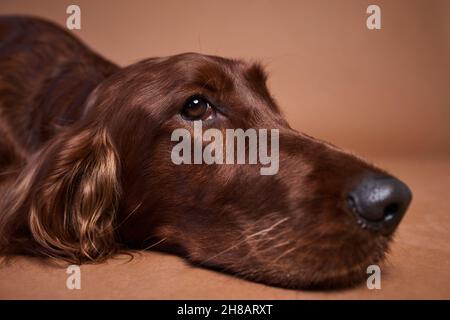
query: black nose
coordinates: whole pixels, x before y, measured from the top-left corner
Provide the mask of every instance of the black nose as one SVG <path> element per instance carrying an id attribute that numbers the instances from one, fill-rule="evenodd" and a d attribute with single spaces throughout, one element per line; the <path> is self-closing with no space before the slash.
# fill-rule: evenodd
<path id="1" fill-rule="evenodd" d="M 362 180 L 348 195 L 347 199 L 350 210 L 356 215 L 358 223 L 364 228 L 383 232 L 388 234 L 392 232 L 398 224 L 406 211 L 412 198 L 412 194 L 410 190 L 404 183 L 399 180 L 389 176 L 365 176 Z"/>

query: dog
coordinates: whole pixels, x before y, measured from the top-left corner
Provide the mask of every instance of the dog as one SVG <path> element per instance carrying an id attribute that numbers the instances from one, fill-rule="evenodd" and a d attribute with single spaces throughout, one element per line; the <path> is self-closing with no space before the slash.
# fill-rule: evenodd
<path id="1" fill-rule="evenodd" d="M 150 248 L 180 254 L 193 264 L 219 270 L 261 283 L 289 288 L 330 288 L 355 285 L 365 279 L 367 266 L 382 262 L 397 227 L 409 205 L 412 195 L 408 187 L 390 174 L 331 144 L 299 132 L 290 127 L 266 86 L 266 75 L 260 64 L 194 53 L 152 58 L 121 68 L 95 53 L 67 31 L 50 22 L 30 17 L 2 16 L 0 22 L 0 252 L 6 256 L 21 254 L 53 258 L 78 264 L 102 261 L 119 253 Z M 181 127 L 192 133 L 195 121 L 201 121 L 204 128 L 229 129 L 279 129 L 279 172 L 274 175 L 259 175 L 260 166 L 247 164 L 225 165 L 214 164 L 176 165 L 169 158 L 175 142 L 170 139 L 171 133 Z"/>

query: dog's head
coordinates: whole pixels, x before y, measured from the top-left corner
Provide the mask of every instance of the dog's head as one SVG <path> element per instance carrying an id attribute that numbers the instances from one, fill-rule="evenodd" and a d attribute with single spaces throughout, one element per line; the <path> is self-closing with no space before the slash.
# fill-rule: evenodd
<path id="1" fill-rule="evenodd" d="M 15 226 L 15 240 L 30 251 L 75 261 L 98 260 L 109 256 L 122 248 L 142 248 L 151 247 L 180 252 L 195 263 L 223 270 L 262 282 L 288 287 L 331 286 L 352 284 L 364 277 L 367 266 L 382 260 L 394 231 L 410 202 L 411 193 L 405 185 L 385 172 L 330 144 L 298 132 L 289 126 L 266 87 L 266 76 L 259 65 L 198 54 L 183 54 L 172 57 L 149 59 L 121 70 L 104 81 L 91 93 L 84 106 L 85 115 L 79 122 L 63 130 L 50 141 L 23 173 L 6 204 L 10 212 L 19 211 L 26 219 L 28 227 Z M 173 132 L 180 128 L 194 136 L 194 123 L 201 123 L 204 132 L 214 127 L 226 137 L 226 129 L 243 129 L 268 130 L 269 154 L 275 141 L 270 139 L 271 129 L 278 129 L 279 160 L 276 174 L 261 175 L 262 163 L 226 164 L 176 164 L 172 158 L 174 148 L 179 142 L 173 139 Z M 224 145 L 216 144 L 215 152 L 225 151 L 229 140 L 224 139 Z M 209 139 L 217 144 L 219 138 L 215 136 Z M 201 146 L 206 147 L 210 142 L 200 141 Z M 191 153 L 195 149 L 193 138 Z"/>

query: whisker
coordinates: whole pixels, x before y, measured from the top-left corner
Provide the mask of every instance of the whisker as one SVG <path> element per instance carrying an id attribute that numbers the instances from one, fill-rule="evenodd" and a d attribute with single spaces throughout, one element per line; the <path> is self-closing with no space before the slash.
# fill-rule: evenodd
<path id="1" fill-rule="evenodd" d="M 155 243 L 152 244 L 142 249 L 141 251 L 145 251 L 150 249 L 154 247 L 167 240 L 167 238 L 164 238 L 160 240 Z"/>
<path id="2" fill-rule="evenodd" d="M 200 263 L 204 264 L 221 255 L 232 250 L 248 240 L 249 239 L 256 237 L 258 235 L 262 234 L 266 234 L 272 230 L 277 226 L 281 224 L 289 219 L 289 217 L 287 217 L 280 220 L 274 224 L 272 226 L 257 232 L 253 233 L 237 243 L 213 256 Z"/>
<path id="3" fill-rule="evenodd" d="M 274 229 L 275 227 L 288 220 L 290 218 L 288 217 L 282 219 L 270 227 L 257 232 L 247 237 L 250 238 L 251 238 L 260 234 L 267 233 Z"/>
<path id="4" fill-rule="evenodd" d="M 292 248 L 286 251 L 282 254 L 277 257 L 273 262 L 274 263 L 275 263 L 283 257 L 290 253 L 296 249 L 296 247 L 292 247 Z"/>
<path id="5" fill-rule="evenodd" d="M 114 229 L 116 230 L 126 222 L 137 210 L 141 207 L 142 203 L 140 203 L 125 217 L 126 218 L 122 220 Z M 145 239 L 146 240 L 149 238 Z"/>
<path id="6" fill-rule="evenodd" d="M 294 241 L 291 240 L 287 240 L 289 241 L 285 241 L 269 247 L 262 250 L 258 250 L 258 253 L 262 253 L 270 251 L 277 248 L 282 247 L 286 245 L 290 244 Z"/>

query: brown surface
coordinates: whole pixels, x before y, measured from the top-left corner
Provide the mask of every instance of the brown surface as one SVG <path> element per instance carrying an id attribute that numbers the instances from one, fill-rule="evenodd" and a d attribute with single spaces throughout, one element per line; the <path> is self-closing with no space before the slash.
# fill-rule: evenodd
<path id="1" fill-rule="evenodd" d="M 325 139 L 373 159 L 409 184 L 414 193 L 412 206 L 401 225 L 387 265 L 382 268 L 382 289 L 369 291 L 365 286 L 337 292 L 311 292 L 283 290 L 240 280 L 227 275 L 188 266 L 179 257 L 146 252 L 129 263 L 124 260 L 112 260 L 105 264 L 82 266 L 82 289 L 69 291 L 65 286 L 66 276 L 65 269 L 47 266 L 38 260 L 21 258 L 9 265 L 0 265 L 0 298 L 335 298 L 450 298 L 450 63 L 450 1 L 370 1 L 382 7 L 382 31 L 368 31 L 365 27 L 367 1 L 209 1 L 203 0 L 181 1 L 79 1 L 82 11 L 82 30 L 75 32 L 93 48 L 119 64 L 125 65 L 146 57 L 172 54 L 188 51 L 263 60 L 271 74 L 269 85 L 294 128 Z M 66 16 L 65 10 L 70 1 L 42 1 L 1 0 L 0 13 L 27 13 L 49 18 L 64 25 Z"/>
<path id="2" fill-rule="evenodd" d="M 379 164 L 395 172 L 411 186 L 415 196 L 411 208 L 400 227 L 388 261 L 382 268 L 381 290 L 368 290 L 364 284 L 356 288 L 330 292 L 315 292 L 288 290 L 271 287 L 238 279 L 231 276 L 204 269 L 191 267 L 178 257 L 150 252 L 138 255 L 131 262 L 127 262 L 128 257 L 111 260 L 104 264 L 81 266 L 81 290 L 67 290 L 66 285 L 67 276 L 65 269 L 43 264 L 41 260 L 20 258 L 8 265 L 0 266 L 0 298 L 46 298 L 69 299 L 91 298 L 104 299 L 108 298 L 139 299 L 145 298 L 152 299 L 226 299 L 230 298 L 241 299 L 358 299 L 362 298 L 373 299 L 383 298 L 392 299 L 442 298 L 450 299 L 450 201 L 448 194 L 450 183 L 450 158 L 428 159 L 385 158 L 379 160 Z"/>

